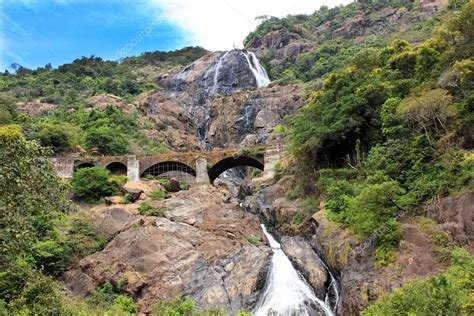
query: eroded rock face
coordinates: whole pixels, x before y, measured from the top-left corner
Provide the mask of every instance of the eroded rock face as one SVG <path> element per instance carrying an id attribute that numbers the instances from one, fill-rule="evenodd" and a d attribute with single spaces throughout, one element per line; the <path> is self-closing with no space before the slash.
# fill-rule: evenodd
<path id="1" fill-rule="evenodd" d="M 313 288 L 316 294 L 320 299 L 324 300 L 326 289 L 325 285 L 328 279 L 328 273 L 321 260 L 319 257 L 311 247 L 308 241 L 306 241 L 302 236 L 297 236 L 293 237 L 282 237 L 281 244 L 283 250 L 290 260 Z"/>
<path id="2" fill-rule="evenodd" d="M 206 102 L 205 106 L 209 108 L 209 112 L 212 120 L 209 127 L 209 141 L 213 147 L 224 147 L 230 144 L 241 144 L 247 146 L 258 144 L 273 142 L 278 135 L 271 134 L 275 126 L 283 122 L 284 118 L 295 113 L 297 109 L 303 105 L 306 99 L 306 95 L 303 86 L 299 85 L 272 85 L 272 86 L 254 91 L 236 92 L 230 96 L 211 99 Z"/>
<path id="3" fill-rule="evenodd" d="M 450 197 L 440 199 L 428 205 L 423 209 L 426 216 L 433 219 L 442 225 L 443 229 L 448 232 L 451 238 L 464 245 L 468 244 L 472 252 L 474 252 L 474 192 L 469 192 L 457 199 Z"/>
<path id="4" fill-rule="evenodd" d="M 281 29 L 267 33 L 261 38 L 256 38 L 248 45 L 248 49 L 254 52 L 259 57 L 268 56 L 277 61 L 287 61 L 294 62 L 300 53 L 306 52 L 314 48 L 314 46 L 307 43 L 296 33 L 292 33 L 285 29 Z"/>
<path id="5" fill-rule="evenodd" d="M 185 92 L 190 95 L 194 103 L 202 105 L 210 95 L 228 95 L 237 90 L 255 89 L 257 85 L 254 75 L 249 67 L 247 60 L 245 56 L 246 52 L 235 49 L 227 52 L 214 52 L 203 57 L 187 66 L 163 75 L 157 78 L 157 83 L 166 89 L 175 93 L 181 93 Z"/>
<path id="6" fill-rule="evenodd" d="M 256 217 L 240 209 L 238 205 L 227 202 L 228 193 L 210 186 L 198 186 L 186 191 L 180 191 L 169 198 L 153 205 L 165 209 L 165 217 L 140 216 L 136 209 L 138 205 L 115 206 L 111 208 L 98 207 L 92 211 L 101 220 L 96 222 L 109 223 L 102 229 L 108 229 L 109 236 L 115 236 L 105 249 L 81 260 L 75 269 L 65 273 L 64 279 L 69 289 L 75 293 L 82 295 L 88 295 L 98 286 L 107 281 L 117 284 L 122 276 L 128 276 L 129 282 L 124 291 L 137 300 L 140 312 L 147 312 L 152 304 L 164 299 L 172 298 L 177 295 L 190 296 L 203 309 L 217 306 L 225 308 L 228 312 L 234 314 L 241 308 L 251 309 L 255 303 L 259 292 L 263 287 L 269 260 L 270 251 Z M 249 243 L 246 238 L 254 235 L 260 240 L 255 244 Z"/>

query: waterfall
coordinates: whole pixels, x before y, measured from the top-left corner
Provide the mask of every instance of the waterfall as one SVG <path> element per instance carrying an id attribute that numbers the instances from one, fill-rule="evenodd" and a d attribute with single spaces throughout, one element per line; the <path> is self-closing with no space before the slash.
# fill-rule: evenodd
<path id="1" fill-rule="evenodd" d="M 213 86 L 210 93 L 215 94 L 216 89 L 218 82 L 219 71 L 221 67 L 222 62 L 226 57 L 229 53 L 229 51 L 227 51 L 220 57 L 215 67 L 213 81 Z"/>
<path id="2" fill-rule="evenodd" d="M 312 310 L 308 303 L 315 303 L 323 310 L 326 315 L 333 315 L 332 311 L 324 302 L 317 298 L 313 290 L 299 274 L 281 248 L 280 244 L 267 231 L 263 223 L 262 226 L 263 231 L 266 236 L 273 251 L 271 266 L 267 279 L 267 284 L 264 292 L 259 301 L 253 314 L 257 316 L 278 315 L 289 316 L 298 315 L 309 315 Z"/>
<path id="3" fill-rule="evenodd" d="M 249 67 L 254 75 L 257 85 L 257 87 L 263 87 L 267 86 L 270 82 L 270 80 L 265 70 L 261 65 L 257 58 L 253 52 L 243 51 L 242 52 L 242 53 L 246 59 L 249 66 Z"/>

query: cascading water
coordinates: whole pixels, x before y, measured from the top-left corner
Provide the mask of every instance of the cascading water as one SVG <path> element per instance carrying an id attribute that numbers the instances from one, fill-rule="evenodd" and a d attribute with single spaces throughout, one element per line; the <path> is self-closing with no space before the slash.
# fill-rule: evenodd
<path id="1" fill-rule="evenodd" d="M 263 87 L 267 86 L 270 82 L 270 80 L 266 71 L 261 65 L 258 60 L 258 59 L 253 52 L 243 51 L 242 52 L 248 63 L 249 67 L 254 75 L 257 85 L 257 87 Z"/>
<path id="2" fill-rule="evenodd" d="M 227 51 L 220 57 L 216 65 L 214 70 L 213 85 L 213 86 L 210 93 L 215 94 L 217 85 L 218 85 L 218 78 L 220 69 L 223 61 L 227 56 L 229 53 L 229 51 Z"/>
<path id="3" fill-rule="evenodd" d="M 312 303 L 315 304 L 322 310 L 324 314 L 332 316 L 333 312 L 324 302 L 317 298 L 313 290 L 299 274 L 281 248 L 280 244 L 267 231 L 263 223 L 262 226 L 263 231 L 266 236 L 273 251 L 273 255 L 269 274 L 268 275 L 266 288 L 257 305 L 253 313 L 256 316 L 278 315 L 289 316 L 297 315 L 299 316 L 310 315 L 310 311 L 315 310 L 308 305 Z"/>

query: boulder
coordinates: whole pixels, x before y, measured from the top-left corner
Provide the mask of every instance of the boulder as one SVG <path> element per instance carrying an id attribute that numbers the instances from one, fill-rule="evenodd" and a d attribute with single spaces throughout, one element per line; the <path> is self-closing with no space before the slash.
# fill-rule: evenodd
<path id="1" fill-rule="evenodd" d="M 132 202 L 132 203 L 138 200 L 143 192 L 143 190 L 138 188 L 133 188 L 125 186 L 121 188 L 127 196 L 128 195 L 130 202 Z"/>
<path id="2" fill-rule="evenodd" d="M 281 244 L 282 249 L 296 268 L 304 277 L 313 288 L 317 296 L 323 301 L 325 297 L 326 291 L 325 285 L 329 277 L 327 270 L 319 257 L 306 240 L 300 236 L 293 237 L 282 237 Z"/>
<path id="3" fill-rule="evenodd" d="M 442 225 L 442 227 L 453 239 L 462 244 L 474 244 L 474 192 L 468 192 L 458 198 L 447 197 L 439 199 L 426 206 L 423 211 L 425 216 L 431 218 Z"/>
<path id="4" fill-rule="evenodd" d="M 169 192 L 177 192 L 181 190 L 180 184 L 178 180 L 174 178 L 170 178 L 168 182 L 166 182 L 164 186 L 166 191 Z"/>
<path id="5" fill-rule="evenodd" d="M 112 196 L 108 197 L 104 197 L 105 205 L 109 206 L 112 205 L 121 204 L 123 202 L 124 198 L 123 196 Z"/>

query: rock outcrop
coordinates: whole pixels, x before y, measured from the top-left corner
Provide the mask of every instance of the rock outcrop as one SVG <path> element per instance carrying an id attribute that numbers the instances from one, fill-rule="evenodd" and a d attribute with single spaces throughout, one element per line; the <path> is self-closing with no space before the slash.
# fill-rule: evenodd
<path id="1" fill-rule="evenodd" d="M 300 272 L 308 283 L 312 286 L 316 294 L 319 298 L 324 299 L 326 292 L 326 283 L 329 277 L 327 270 L 319 257 L 311 247 L 308 241 L 306 241 L 302 236 L 297 236 L 293 237 L 282 237 L 281 244 L 283 250 L 293 264 Z"/>
<path id="2" fill-rule="evenodd" d="M 142 216 L 138 212 L 135 204 L 109 207 L 100 206 L 92 210 L 99 229 L 106 230 L 106 234 L 112 238 L 105 249 L 81 260 L 74 269 L 65 273 L 64 279 L 69 289 L 76 294 L 87 295 L 107 280 L 116 285 L 124 275 L 129 281 L 124 291 L 135 299 L 141 312 L 148 312 L 151 305 L 161 300 L 173 298 L 177 295 L 189 296 L 196 301 L 199 308 L 222 307 L 232 314 L 243 308 L 250 309 L 255 304 L 260 290 L 264 286 L 270 251 L 256 217 L 244 211 L 236 204 L 228 202 L 228 193 L 211 186 L 199 186 L 174 194 L 168 199 L 158 202 L 149 201 L 153 206 L 165 210 L 165 217 Z M 259 241 L 255 244 L 246 240 L 250 237 Z"/>
<path id="3" fill-rule="evenodd" d="M 431 218 L 441 225 L 442 229 L 449 234 L 452 239 L 463 245 L 468 245 L 471 250 L 471 253 L 474 253 L 474 192 L 469 192 L 458 198 L 447 197 L 445 198 L 439 199 L 426 206 L 423 211 L 425 216 Z"/>
<path id="4" fill-rule="evenodd" d="M 210 95 L 228 95 L 235 91 L 240 90 L 255 89 L 257 85 L 256 79 L 250 68 L 246 56 L 247 52 L 235 49 L 234 50 L 223 52 L 215 52 L 207 55 L 201 58 L 187 66 L 174 70 L 157 78 L 157 84 L 174 93 L 187 93 L 196 105 L 202 105 Z"/>

